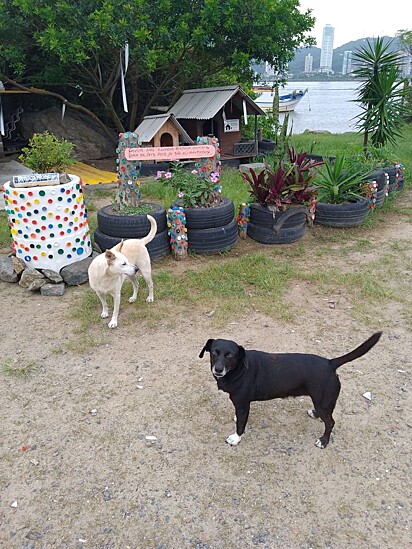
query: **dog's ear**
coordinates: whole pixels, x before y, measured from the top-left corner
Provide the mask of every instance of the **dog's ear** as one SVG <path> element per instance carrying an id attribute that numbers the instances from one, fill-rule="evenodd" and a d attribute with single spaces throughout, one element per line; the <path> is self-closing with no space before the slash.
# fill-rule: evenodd
<path id="1" fill-rule="evenodd" d="M 238 346 L 239 352 L 239 357 L 240 361 L 243 361 L 246 365 L 246 352 L 243 346 Z"/>
<path id="2" fill-rule="evenodd" d="M 115 246 L 116 251 L 121 252 L 123 246 L 124 240 L 122 239 L 116 246 L 116 248 Z"/>
<path id="3" fill-rule="evenodd" d="M 201 351 L 199 355 L 199 358 L 203 358 L 205 350 L 206 352 L 210 352 L 210 348 L 212 343 L 213 343 L 214 339 L 209 339 L 206 343 L 202 350 Z"/>
<path id="4" fill-rule="evenodd" d="M 114 253 L 113 255 L 113 252 L 109 250 L 106 250 L 105 254 L 105 258 L 106 258 L 108 262 L 110 262 L 114 261 L 115 257 L 116 257 Z"/>

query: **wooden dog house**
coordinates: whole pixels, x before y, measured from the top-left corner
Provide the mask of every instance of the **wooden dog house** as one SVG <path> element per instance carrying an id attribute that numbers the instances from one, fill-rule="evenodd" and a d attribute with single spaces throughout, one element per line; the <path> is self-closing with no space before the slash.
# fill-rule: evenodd
<path id="1" fill-rule="evenodd" d="M 164 114 L 154 115 L 145 117 L 135 131 L 138 135 L 143 147 L 153 147 L 178 146 L 181 144 L 193 144 L 194 142 L 171 112 Z"/>
<path id="2" fill-rule="evenodd" d="M 252 157 L 258 153 L 257 116 L 266 114 L 238 85 L 213 88 L 193 89 L 184 91 L 179 100 L 169 109 L 168 114 L 173 115 L 191 138 L 195 140 L 198 136 L 213 135 L 219 139 L 222 160 L 226 159 Z M 254 124 L 254 139 L 247 141 L 242 140 L 242 130 L 241 119 L 246 124 Z"/>

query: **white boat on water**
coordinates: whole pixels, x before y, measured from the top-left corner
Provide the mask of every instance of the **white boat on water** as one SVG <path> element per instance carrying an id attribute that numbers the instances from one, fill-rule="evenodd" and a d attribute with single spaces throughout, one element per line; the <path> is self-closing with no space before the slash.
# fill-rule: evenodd
<path id="1" fill-rule="evenodd" d="M 279 112 L 287 112 L 294 111 L 296 107 L 306 94 L 308 91 L 307 87 L 305 90 L 293 91 L 287 94 L 283 94 L 279 96 Z M 260 97 L 255 100 L 256 104 L 260 107 L 265 111 L 272 110 L 273 106 L 273 99 L 274 93 L 266 90 L 265 97 Z M 256 91 L 264 91 L 261 89 L 256 89 Z"/>

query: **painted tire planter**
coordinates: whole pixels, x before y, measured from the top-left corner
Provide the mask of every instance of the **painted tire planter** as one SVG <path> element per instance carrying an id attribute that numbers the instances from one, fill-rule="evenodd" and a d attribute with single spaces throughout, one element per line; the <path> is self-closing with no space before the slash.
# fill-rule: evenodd
<path id="1" fill-rule="evenodd" d="M 376 181 L 377 185 L 377 191 L 376 198 L 375 207 L 382 207 L 383 204 L 388 191 L 387 190 L 386 179 L 386 175 L 384 169 L 379 169 L 369 174 L 366 181 Z"/>
<path id="2" fill-rule="evenodd" d="M 166 256 L 170 251 L 170 241 L 167 230 L 166 230 L 156 234 L 153 240 L 147 244 L 147 247 L 151 260 L 154 260 Z M 103 252 L 107 249 L 111 248 L 120 242 L 123 238 L 119 237 L 115 237 L 102 233 L 98 228 L 94 232 L 94 239 L 96 243 Z"/>
<path id="3" fill-rule="evenodd" d="M 145 215 L 119 215 L 111 211 L 112 205 L 101 207 L 97 213 L 97 221 L 99 230 L 106 235 L 123 238 L 141 238 L 147 235 L 150 230 L 150 223 Z M 165 209 L 160 205 L 152 203 L 141 203 L 142 207 L 144 205 L 150 206 L 152 210 L 150 214 L 157 221 L 157 233 L 160 233 L 167 229 L 167 221 Z"/>
<path id="4" fill-rule="evenodd" d="M 297 206 L 281 212 L 276 212 L 275 218 L 269 209 L 257 203 L 250 204 L 250 217 L 247 228 L 247 236 L 262 244 L 287 244 L 295 242 L 300 239 L 305 235 L 307 222 L 307 208 L 303 206 Z"/>
<path id="5" fill-rule="evenodd" d="M 201 254 L 212 254 L 227 251 L 237 244 L 238 236 L 238 230 L 237 221 L 233 219 L 231 222 L 224 226 L 201 229 L 188 229 L 187 232 L 189 250 Z"/>
<path id="6" fill-rule="evenodd" d="M 389 179 L 388 193 L 390 194 L 395 191 L 398 187 L 397 182 L 398 184 L 398 168 L 394 166 L 390 166 L 392 167 L 385 167 L 384 170 L 388 175 Z"/>
<path id="7" fill-rule="evenodd" d="M 226 226 L 234 219 L 234 205 L 232 201 L 226 197 L 222 197 L 222 202 L 218 205 L 210 207 L 188 208 L 183 208 L 186 216 L 186 225 L 188 229 L 205 229 Z M 182 200 L 177 200 L 172 204 L 172 208 L 182 208 Z"/>
<path id="8" fill-rule="evenodd" d="M 341 204 L 333 204 L 317 202 L 316 207 L 316 212 L 314 222 L 317 224 L 334 227 L 353 227 L 361 225 L 366 218 L 370 208 L 367 200 L 362 198 Z"/>
<path id="9" fill-rule="evenodd" d="M 277 143 L 273 140 L 267 139 L 263 139 L 259 141 L 258 142 L 258 149 L 263 151 L 270 152 L 274 151 L 276 144 Z"/>
<path id="10" fill-rule="evenodd" d="M 10 182 L 3 184 L 5 207 L 8 217 L 13 242 L 12 246 L 16 256 L 22 259 L 27 266 L 37 269 L 49 269 L 58 272 L 65 266 L 79 261 L 91 255 L 92 251 L 90 230 L 88 217 L 84 199 L 83 186 L 79 177 L 68 173 L 69 182 L 56 185 L 24 187 L 15 188 L 10 186 Z"/>

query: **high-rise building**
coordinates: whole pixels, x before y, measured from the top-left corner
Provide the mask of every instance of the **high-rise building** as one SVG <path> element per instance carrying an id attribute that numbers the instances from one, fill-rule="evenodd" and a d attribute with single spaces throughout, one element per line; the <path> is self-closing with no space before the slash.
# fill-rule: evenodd
<path id="1" fill-rule="evenodd" d="M 348 51 L 350 50 L 344 52 L 343 58 L 342 75 L 350 74 L 352 71 L 352 51 Z"/>
<path id="2" fill-rule="evenodd" d="M 304 71 L 305 73 L 309 73 L 313 72 L 313 57 L 311 54 L 307 54 L 305 57 L 305 62 Z"/>
<path id="3" fill-rule="evenodd" d="M 333 44 L 334 38 L 334 28 L 329 23 L 323 28 L 323 33 L 321 53 L 320 64 L 319 72 L 332 73 Z"/>

